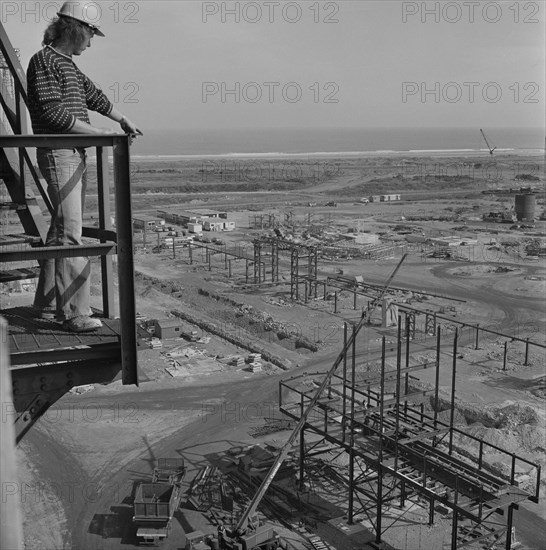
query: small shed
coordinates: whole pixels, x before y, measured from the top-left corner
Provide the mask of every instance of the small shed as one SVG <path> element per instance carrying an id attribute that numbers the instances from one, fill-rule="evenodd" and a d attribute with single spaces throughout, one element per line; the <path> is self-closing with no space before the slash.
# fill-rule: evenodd
<path id="1" fill-rule="evenodd" d="M 203 228 L 202 224 L 197 223 L 193 223 L 189 222 L 187 226 L 190 233 L 202 233 L 203 229 Z"/>
<path id="2" fill-rule="evenodd" d="M 224 221 L 219 221 L 219 219 L 217 218 L 204 218 L 203 221 L 203 229 L 207 230 L 208 231 L 222 231 L 224 227 Z"/>
<path id="3" fill-rule="evenodd" d="M 156 227 L 163 226 L 166 221 L 160 218 L 144 214 L 139 215 L 134 217 L 133 220 L 133 227 L 136 229 L 153 229 Z"/>
<path id="4" fill-rule="evenodd" d="M 161 320 L 156 320 L 154 324 L 155 328 L 155 336 L 162 339 L 177 338 L 181 336 L 182 332 L 182 326 L 179 320 L 173 319 L 165 319 Z"/>

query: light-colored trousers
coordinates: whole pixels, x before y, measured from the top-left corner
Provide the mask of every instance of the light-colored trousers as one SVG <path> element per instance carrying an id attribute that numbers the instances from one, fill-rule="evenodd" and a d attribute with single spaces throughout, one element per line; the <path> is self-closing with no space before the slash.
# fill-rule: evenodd
<path id="1" fill-rule="evenodd" d="M 41 172 L 47 183 L 48 194 L 53 206 L 53 214 L 46 240 L 46 246 L 82 245 L 82 232 L 83 212 L 87 178 L 86 153 L 84 149 L 59 149 L 37 148 L 37 161 Z M 52 308 L 56 309 L 57 321 L 63 321 L 82 315 L 90 315 L 90 263 L 88 258 L 74 256 L 66 258 L 57 258 L 40 261 L 41 268 L 34 303 L 36 309 Z"/>

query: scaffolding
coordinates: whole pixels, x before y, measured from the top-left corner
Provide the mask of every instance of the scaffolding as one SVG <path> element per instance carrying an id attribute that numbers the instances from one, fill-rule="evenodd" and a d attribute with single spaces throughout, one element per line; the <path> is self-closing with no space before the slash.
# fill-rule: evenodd
<path id="1" fill-rule="evenodd" d="M 285 251 L 290 254 L 290 277 L 291 299 L 299 300 L 300 296 L 299 285 L 303 283 L 305 287 L 305 301 L 314 291 L 314 296 L 317 297 L 318 254 L 318 250 L 316 246 L 297 243 L 287 240 L 281 237 L 263 236 L 253 240 L 254 250 L 254 265 L 263 266 L 263 272 L 255 267 L 254 274 L 254 283 L 259 284 L 266 281 L 265 263 L 262 259 L 266 254 L 271 257 L 271 283 L 279 283 L 279 253 Z M 307 260 L 306 275 L 300 274 L 300 260 Z"/>
<path id="2" fill-rule="evenodd" d="M 345 324 L 343 350 L 338 364 L 299 433 L 300 444 L 299 481 L 312 477 L 310 450 L 323 442 L 348 455 L 348 476 L 339 476 L 345 481 L 337 486 L 338 493 L 345 490 L 347 498 L 347 524 L 365 519 L 371 525 L 378 545 L 383 542 L 386 514 L 393 502 L 399 502 L 401 509 L 408 500 L 426 507 L 429 525 L 433 525 L 437 511 L 450 518 L 451 528 L 449 540 L 442 543 L 444 548 L 453 550 L 479 542 L 492 544 L 504 538 L 504 547 L 509 550 L 513 540 L 513 515 L 522 501 L 538 502 L 541 472 L 541 466 L 469 434 L 457 427 L 455 421 L 457 376 L 458 330 L 449 339 L 443 338 L 441 329 L 436 331 L 436 359 L 427 363 L 411 364 L 411 320 L 404 325 L 399 317 L 396 345 L 391 359 L 383 336 L 380 361 L 363 361 L 368 334 L 363 322 L 353 325 L 351 336 Z M 279 408 L 290 419 L 301 421 L 316 393 L 317 381 L 324 373 L 300 375 L 279 383 Z M 434 387 L 424 389 L 414 374 L 425 369 L 435 370 Z M 535 482 L 531 489 L 524 487 L 518 476 L 523 467 Z M 497 460 L 509 465 L 505 473 L 486 460 L 489 453 L 495 453 Z M 442 365 L 442 378 L 449 377 L 450 395 L 440 395 L 440 374 Z M 305 440 L 305 432 L 320 436 L 320 442 L 309 447 Z M 440 420 L 440 408 L 444 411 Z"/>

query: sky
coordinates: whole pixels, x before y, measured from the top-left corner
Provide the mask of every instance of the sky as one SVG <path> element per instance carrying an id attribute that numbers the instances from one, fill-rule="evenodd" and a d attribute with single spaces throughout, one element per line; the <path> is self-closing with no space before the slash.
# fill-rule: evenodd
<path id="1" fill-rule="evenodd" d="M 406 2 L 395 0 L 286 1 L 280 0 L 199 2 L 190 0 L 142 1 L 111 0 L 96 2 L 81 1 L 90 20 L 99 25 L 106 37 L 93 37 L 92 47 L 73 60 L 101 88 L 120 110 L 141 127 L 154 130 L 217 128 L 470 127 L 545 127 L 545 1 L 452 1 Z M 1 1 L 0 18 L 14 47 L 20 48 L 21 62 L 25 71 L 31 56 L 40 49 L 43 31 L 61 5 L 61 1 Z"/>

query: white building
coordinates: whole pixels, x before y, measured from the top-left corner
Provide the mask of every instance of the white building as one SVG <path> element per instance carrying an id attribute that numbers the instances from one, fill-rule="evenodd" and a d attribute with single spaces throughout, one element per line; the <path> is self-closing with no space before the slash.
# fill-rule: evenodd
<path id="1" fill-rule="evenodd" d="M 202 224 L 194 223 L 188 223 L 187 225 L 189 233 L 194 233 L 198 234 L 202 233 L 203 229 L 203 228 Z"/>

